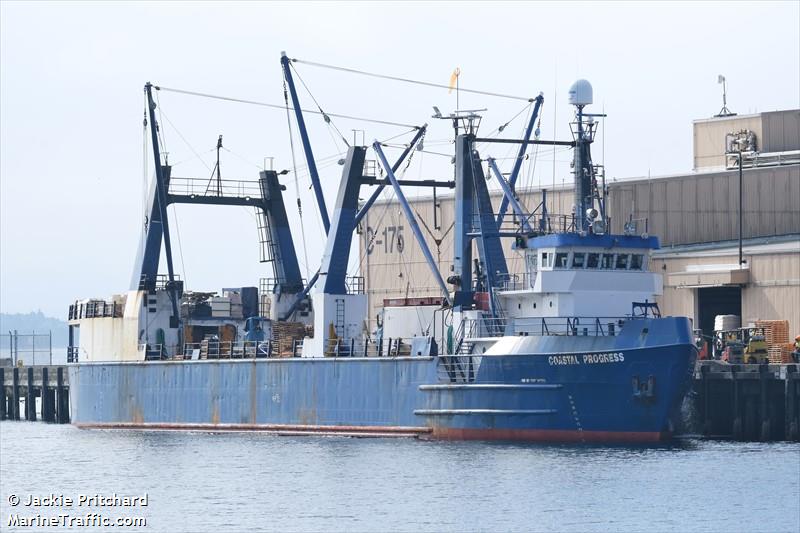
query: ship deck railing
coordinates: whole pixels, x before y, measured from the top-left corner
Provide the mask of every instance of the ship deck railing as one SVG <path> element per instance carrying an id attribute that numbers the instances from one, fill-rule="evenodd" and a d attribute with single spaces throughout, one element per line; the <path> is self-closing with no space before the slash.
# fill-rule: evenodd
<path id="1" fill-rule="evenodd" d="M 478 338 L 483 337 L 518 336 L 616 336 L 624 326 L 626 322 L 637 318 L 630 316 L 624 317 L 526 317 L 518 318 L 506 317 L 498 318 L 486 317 L 466 320 L 465 330 L 470 332 L 469 337 Z"/>
<path id="2" fill-rule="evenodd" d="M 123 316 L 124 304 L 120 302 L 100 300 L 90 300 L 86 302 L 77 302 L 69 306 L 68 316 L 68 320 L 76 320 L 90 318 L 108 318 L 106 317 L 118 318 Z"/>
<path id="3" fill-rule="evenodd" d="M 497 231 L 505 236 L 514 233 L 524 234 L 523 228 L 527 225 L 534 234 L 539 235 L 570 232 L 575 231 L 575 218 L 574 214 L 547 213 L 536 212 L 528 214 L 523 217 L 519 217 L 516 213 L 510 212 L 504 219 Z M 479 232 L 482 226 L 482 222 L 481 217 L 490 216 L 487 214 L 474 214 L 470 221 L 469 231 L 473 233 Z M 496 212 L 490 215 L 496 220 L 498 215 Z"/>
<path id="4" fill-rule="evenodd" d="M 260 341 L 205 341 L 175 345 L 157 344 L 139 344 L 138 349 L 144 360 L 194 360 L 219 359 L 288 358 L 303 356 L 303 339 L 267 339 Z M 324 357 L 411 357 L 416 356 L 429 357 L 429 351 L 414 351 L 414 345 L 421 337 L 384 338 L 347 339 L 339 338 L 329 339 L 323 351 Z"/>
<path id="5" fill-rule="evenodd" d="M 517 274 L 509 273 L 502 276 L 501 275 L 498 281 L 500 290 L 507 291 L 511 291 L 528 290 L 532 288 L 531 279 L 535 280 L 535 276 L 531 278 L 527 272 Z"/>
<path id="6" fill-rule="evenodd" d="M 171 283 L 168 274 L 157 274 L 154 278 L 150 278 L 146 275 L 143 274 L 140 278 L 138 288 L 140 290 L 151 290 L 161 291 L 166 290 L 172 287 L 177 287 L 181 293 L 183 287 L 183 283 L 178 274 L 173 274 L 173 280 Z"/>
<path id="7" fill-rule="evenodd" d="M 255 180 L 239 180 L 208 178 L 176 177 L 170 177 L 168 194 L 184 196 L 205 197 L 260 198 L 262 194 L 259 181 Z"/>

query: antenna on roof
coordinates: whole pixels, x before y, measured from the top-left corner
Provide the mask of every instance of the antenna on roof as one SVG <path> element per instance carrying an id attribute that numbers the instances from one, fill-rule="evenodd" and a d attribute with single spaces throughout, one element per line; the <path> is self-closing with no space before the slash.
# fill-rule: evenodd
<path id="1" fill-rule="evenodd" d="M 719 113 L 714 117 L 721 117 L 734 116 L 737 114 L 730 111 L 727 107 L 726 80 L 725 76 L 720 74 L 718 77 L 718 84 L 722 84 L 723 88 L 723 106 Z"/>

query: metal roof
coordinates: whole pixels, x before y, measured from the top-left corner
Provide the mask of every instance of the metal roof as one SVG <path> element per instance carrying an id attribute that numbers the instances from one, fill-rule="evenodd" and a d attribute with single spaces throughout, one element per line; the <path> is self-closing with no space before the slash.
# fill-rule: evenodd
<path id="1" fill-rule="evenodd" d="M 729 256 L 738 254 L 738 241 L 722 241 L 718 242 L 665 247 L 652 253 L 654 258 L 660 259 L 686 257 L 696 258 L 701 257 Z M 793 234 L 770 237 L 753 238 L 743 240 L 743 253 L 747 255 L 778 254 L 795 253 L 800 255 L 800 234 Z"/>

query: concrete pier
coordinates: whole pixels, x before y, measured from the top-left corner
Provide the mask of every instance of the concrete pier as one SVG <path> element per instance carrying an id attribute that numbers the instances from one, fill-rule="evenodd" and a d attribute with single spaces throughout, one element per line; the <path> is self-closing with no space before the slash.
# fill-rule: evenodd
<path id="1" fill-rule="evenodd" d="M 697 363 L 693 383 L 693 392 L 690 396 L 696 415 L 693 428 L 705 436 L 713 438 L 728 438 L 745 441 L 800 441 L 800 364 L 778 365 L 732 365 L 710 360 Z"/>
<path id="2" fill-rule="evenodd" d="M 70 423 L 69 406 L 69 392 L 68 375 L 64 366 L 43 366 L 15 367 L 5 366 L 0 368 L 0 385 L 2 389 L 2 396 L 0 400 L 0 420 L 21 420 L 20 400 L 24 398 L 24 420 L 35 421 L 39 418 L 44 422 L 57 423 Z M 37 411 L 37 398 L 40 399 L 40 407 Z"/>

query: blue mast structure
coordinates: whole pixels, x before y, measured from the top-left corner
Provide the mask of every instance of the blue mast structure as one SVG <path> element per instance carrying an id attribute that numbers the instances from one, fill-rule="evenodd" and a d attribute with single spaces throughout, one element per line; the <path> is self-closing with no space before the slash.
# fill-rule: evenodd
<path id="1" fill-rule="evenodd" d="M 476 288 L 473 282 L 473 238 L 476 242 L 480 262 L 483 266 L 481 276 L 477 281 L 480 289 L 490 292 L 508 278 L 508 270 L 500 239 L 499 226 L 493 212 L 491 200 L 482 167 L 479 153 L 474 149 L 477 115 L 461 116 L 453 115 L 454 128 L 458 131 L 458 120 L 467 121 L 466 133 L 458 134 L 455 141 L 456 154 L 455 159 L 455 202 L 453 274 L 448 278 L 448 282 L 455 286 L 453 301 L 454 310 L 459 311 L 473 307 Z M 493 298 L 489 298 L 491 310 L 496 316 L 499 311 Z"/>
<path id="2" fill-rule="evenodd" d="M 328 294 L 347 294 L 346 279 L 353 233 L 356 225 L 355 221 L 358 208 L 358 196 L 362 178 L 366 152 L 366 148 L 361 146 L 354 146 L 349 148 L 344 167 L 343 174 L 333 214 L 333 223 L 327 240 L 319 275 L 322 280 L 322 292 Z"/>
<path id="3" fill-rule="evenodd" d="M 327 235 L 330 228 L 330 222 L 327 210 L 319 176 L 313 154 L 299 100 L 291 71 L 290 60 L 284 51 L 281 54 L 281 62 L 284 75 L 291 97 L 297 123 L 312 184 L 322 220 L 324 229 Z"/>
<path id="4" fill-rule="evenodd" d="M 535 105 L 524 135 L 524 141 L 521 145 L 511 173 L 508 180 L 508 184 L 513 192 L 514 187 L 519 174 L 527 146 L 528 141 L 529 141 L 542 104 L 544 99 L 541 93 L 535 99 Z M 497 226 L 501 229 L 509 201 L 505 195 L 501 202 L 497 218 Z"/>
<path id="5" fill-rule="evenodd" d="M 454 198 L 455 203 L 454 222 L 454 258 L 452 274 L 447 281 L 454 286 L 453 306 L 457 310 L 472 307 L 474 295 L 472 288 L 472 239 L 469 234 L 474 217 L 474 188 L 471 176 L 466 171 L 470 169 L 471 147 L 468 137 L 461 135 L 456 138 L 455 155 L 456 164 L 455 177 L 456 184 Z"/>
<path id="6" fill-rule="evenodd" d="M 160 234 L 163 238 L 168 271 L 168 286 L 173 314 L 170 320 L 170 327 L 178 327 L 179 317 L 175 284 L 167 210 L 167 195 L 168 179 L 165 175 L 161 162 L 160 149 L 158 139 L 158 126 L 155 116 L 156 105 L 152 96 L 152 84 L 148 81 L 145 86 L 145 90 L 147 97 L 151 136 L 156 174 L 155 198 L 158 209 L 158 218 L 149 220 L 148 231 L 153 224 L 160 225 L 161 229 Z M 153 236 L 152 238 L 147 238 L 145 242 L 149 249 L 145 249 L 146 262 L 142 266 L 148 267 L 140 269 L 140 280 L 144 282 L 145 288 L 149 290 L 155 289 L 161 241 L 160 237 Z M 151 216 L 155 211 L 155 205 L 151 210 Z M 148 258 L 147 251 L 151 252 Z M 170 171 L 166 171 L 167 177 Z"/>
<path id="7" fill-rule="evenodd" d="M 493 296 L 495 289 L 508 279 L 508 271 L 507 264 L 500 239 L 499 228 L 495 217 L 489 192 L 478 152 L 472 148 L 470 173 L 473 185 L 478 215 L 475 219 L 475 226 L 472 231 L 475 238 L 479 255 L 482 265 L 482 276 L 478 281 L 481 286 L 480 289 L 489 293 L 489 305 L 493 316 L 499 316 L 499 305 Z M 470 147 L 474 146 L 470 139 Z"/>
<path id="8" fill-rule="evenodd" d="M 303 289 L 303 282 L 294 245 L 290 226 L 282 196 L 285 186 L 280 184 L 278 180 L 278 173 L 272 170 L 260 172 L 259 184 L 262 197 L 260 201 L 261 215 L 263 222 L 264 237 L 267 252 L 265 262 L 272 262 L 275 278 L 275 283 L 272 290 L 278 301 L 286 297 L 300 293 Z"/>

